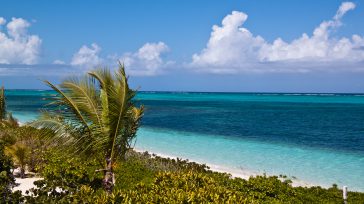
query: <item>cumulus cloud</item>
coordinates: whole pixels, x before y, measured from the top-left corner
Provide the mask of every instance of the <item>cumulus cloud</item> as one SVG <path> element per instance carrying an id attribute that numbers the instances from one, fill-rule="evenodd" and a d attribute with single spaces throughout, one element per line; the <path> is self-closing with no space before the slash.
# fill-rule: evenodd
<path id="1" fill-rule="evenodd" d="M 92 68 L 102 63 L 104 61 L 103 60 L 99 55 L 101 49 L 96 43 L 92 43 L 90 47 L 86 45 L 84 45 L 74 54 L 70 64 L 74 66 L 76 66 L 88 68 Z"/>
<path id="2" fill-rule="evenodd" d="M 6 26 L 6 31 L 2 32 L 0 29 L 0 63 L 5 64 L 35 64 L 38 62 L 42 40 L 36 35 L 29 35 L 27 31 L 31 24 L 27 21 L 21 18 L 12 18 L 10 22 Z M 0 26 L 6 24 L 6 20 L 0 16 Z"/>
<path id="3" fill-rule="evenodd" d="M 300 38 L 296 39 L 290 43 L 288 43 L 280 39 L 275 40 L 272 44 L 266 43 L 262 48 L 260 54 L 260 59 L 264 61 L 300 60 L 301 61 L 336 61 L 340 60 L 349 61 L 359 61 L 364 59 L 364 52 L 359 52 L 355 48 L 360 46 L 364 43 L 363 38 L 358 35 L 353 35 L 351 39 L 345 38 L 338 39 L 330 38 L 330 34 L 333 30 L 341 25 L 341 19 L 347 11 L 355 8 L 355 4 L 348 2 L 343 2 L 332 20 L 322 22 L 318 27 L 314 29 L 312 36 L 308 36 L 305 32 Z"/>
<path id="4" fill-rule="evenodd" d="M 163 42 L 159 42 L 157 43 L 146 43 L 134 53 L 126 53 L 122 55 L 119 59 L 122 63 L 123 62 L 131 75 L 154 75 L 160 73 L 164 67 L 173 63 L 173 62 L 169 61 L 165 62 L 162 58 L 163 54 L 169 51 L 169 47 Z"/>
<path id="5" fill-rule="evenodd" d="M 234 72 L 237 67 L 241 67 L 255 62 L 259 54 L 259 50 L 265 42 L 263 38 L 259 36 L 255 36 L 247 29 L 242 26 L 249 16 L 242 12 L 234 11 L 225 17 L 222 22 L 222 26 L 214 25 L 212 28 L 212 33 L 205 49 L 202 50 L 201 53 L 193 55 L 193 65 L 200 67 L 208 67 L 209 71 L 216 72 Z"/>
<path id="6" fill-rule="evenodd" d="M 2 17 L 0 17 L 0 26 L 5 24 L 6 23 L 6 19 Z"/>
<path id="7" fill-rule="evenodd" d="M 242 71 L 257 71 L 261 72 L 268 71 L 308 71 L 334 64 L 347 63 L 359 63 L 364 61 L 364 50 L 360 48 L 364 47 L 364 38 L 358 35 L 354 35 L 349 38 L 344 37 L 339 40 L 331 36 L 332 32 L 342 25 L 341 18 L 349 11 L 355 9 L 355 4 L 351 2 L 343 2 L 332 19 L 328 21 L 323 21 L 313 32 L 310 36 L 305 33 L 300 37 L 290 42 L 287 42 L 279 38 L 270 43 L 259 36 L 254 36 L 248 29 L 243 26 L 248 17 L 246 13 L 234 11 L 223 19 L 221 26 L 214 25 L 212 29 L 211 35 L 206 47 L 199 53 L 193 55 L 191 65 L 206 71 L 219 73 L 224 72 L 232 73 Z"/>
<path id="8" fill-rule="evenodd" d="M 93 68 L 94 66 L 102 64 L 107 65 L 112 67 L 119 61 L 123 63 L 128 71 L 128 74 L 133 75 L 155 75 L 161 73 L 163 69 L 169 65 L 173 64 L 173 62 L 163 60 L 162 55 L 169 51 L 169 47 L 163 42 L 156 43 L 147 43 L 145 44 L 135 52 L 128 52 L 121 54 L 108 55 L 107 59 L 100 57 L 100 53 L 101 49 L 98 45 L 94 43 L 89 47 L 85 45 L 80 48 L 79 51 L 74 54 L 70 64 L 74 66 L 89 68 Z M 58 64 L 63 61 L 56 60 L 53 64 Z"/>

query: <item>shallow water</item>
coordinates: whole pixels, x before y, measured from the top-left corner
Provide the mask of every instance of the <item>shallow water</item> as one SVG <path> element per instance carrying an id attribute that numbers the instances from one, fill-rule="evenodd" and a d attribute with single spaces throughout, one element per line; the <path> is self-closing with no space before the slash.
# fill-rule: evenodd
<path id="1" fill-rule="evenodd" d="M 290 94 L 268 93 L 216 93 L 142 92 L 137 95 L 137 103 L 145 104 L 146 112 L 142 122 L 142 127 L 138 133 L 136 147 L 154 152 L 191 159 L 197 161 L 225 167 L 237 170 L 242 169 L 257 173 L 282 174 L 296 177 L 300 180 L 319 185 L 328 186 L 334 183 L 349 186 L 349 189 L 364 191 L 364 95 L 356 94 Z M 25 122 L 36 118 L 39 110 L 54 93 L 50 91 L 8 90 L 6 93 L 8 101 L 8 107 L 20 121 Z"/>

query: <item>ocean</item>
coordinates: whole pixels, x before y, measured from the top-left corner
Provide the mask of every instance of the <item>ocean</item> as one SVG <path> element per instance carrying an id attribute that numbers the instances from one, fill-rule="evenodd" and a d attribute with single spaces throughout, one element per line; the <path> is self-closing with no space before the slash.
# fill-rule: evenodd
<path id="1" fill-rule="evenodd" d="M 146 109 L 135 145 L 136 149 L 187 159 L 202 163 L 233 172 L 250 172 L 255 174 L 280 175 L 285 175 L 292 179 L 315 185 L 329 187 L 335 184 L 348 186 L 349 190 L 364 191 L 364 95 L 358 94 L 320 94 L 278 93 L 201 93 L 179 92 L 139 92 L 136 98 L 136 103 L 145 105 Z M 45 100 L 56 93 L 51 91 L 41 90 L 6 90 L 8 110 L 22 123 L 36 119 L 41 109 L 49 102 Z"/>

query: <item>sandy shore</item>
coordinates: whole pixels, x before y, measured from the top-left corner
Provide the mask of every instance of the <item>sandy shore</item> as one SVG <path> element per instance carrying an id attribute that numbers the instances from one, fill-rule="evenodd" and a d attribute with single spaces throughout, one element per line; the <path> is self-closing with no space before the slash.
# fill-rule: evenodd
<path id="1" fill-rule="evenodd" d="M 23 178 L 25 179 L 19 178 L 14 179 L 16 180 L 15 183 L 19 185 L 17 187 L 16 185 L 13 189 L 13 191 L 17 191 L 18 190 L 22 191 L 22 194 L 25 195 L 26 195 L 26 191 L 32 188 L 33 188 L 37 187 L 32 183 L 35 181 L 43 179 L 38 177 L 35 177 L 31 178 Z"/>
<path id="2" fill-rule="evenodd" d="M 263 175 L 258 173 L 242 169 L 233 169 L 220 166 L 212 164 L 207 163 L 205 164 L 211 168 L 209 169 L 216 172 L 227 173 L 228 173 L 232 175 L 232 177 L 236 177 L 244 179 L 248 179 L 253 176 L 261 175 Z M 35 177 L 33 178 L 26 178 L 22 179 L 20 178 L 16 178 L 16 183 L 20 185 L 13 188 L 13 191 L 20 190 L 25 196 L 25 192 L 30 189 L 37 187 L 32 183 L 43 178 Z M 307 187 L 314 186 L 316 185 L 312 184 L 302 181 L 298 179 L 292 179 L 291 177 L 292 182 L 292 186 L 300 186 Z M 150 152 L 148 151 L 148 153 L 157 155 L 158 156 L 166 158 L 177 159 L 177 157 L 169 155 L 154 152 Z M 144 152 L 148 150 L 139 149 L 134 149 L 135 151 L 143 153 Z M 188 160 L 192 162 L 201 163 L 201 162 L 196 161 L 188 159 Z M 186 158 L 182 158 L 180 159 L 184 159 Z"/>
<path id="3" fill-rule="evenodd" d="M 246 180 L 252 177 L 259 175 L 264 175 L 262 174 L 246 170 L 242 168 L 240 169 L 233 169 L 216 165 L 207 163 L 204 163 L 211 168 L 209 169 L 216 172 L 224 173 L 228 173 L 232 175 L 232 177 L 243 178 L 241 179 L 246 179 Z M 289 178 L 292 182 L 292 186 L 296 187 L 299 186 L 305 187 L 318 186 L 318 185 L 313 184 L 297 179 Z M 173 156 L 155 152 L 151 152 L 147 150 L 134 148 L 135 151 L 142 153 L 148 151 L 149 154 L 154 154 L 161 157 L 165 158 L 176 159 L 178 158 Z M 188 160 L 192 162 L 201 163 L 201 162 L 188 159 Z M 187 159 L 185 158 L 177 157 L 183 159 Z M 269 176 L 273 176 L 275 175 L 270 175 L 266 174 Z M 321 187 L 326 188 L 325 186 L 321 186 Z"/>

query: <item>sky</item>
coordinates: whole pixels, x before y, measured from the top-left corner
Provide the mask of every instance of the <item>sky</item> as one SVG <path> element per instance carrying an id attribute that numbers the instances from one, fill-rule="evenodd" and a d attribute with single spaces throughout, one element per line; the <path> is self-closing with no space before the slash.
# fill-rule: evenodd
<path id="1" fill-rule="evenodd" d="M 56 0 L 52 1 L 42 0 L 0 0 L 0 84 L 10 89 L 43 89 L 47 87 L 41 81 L 47 79 L 57 84 L 68 75 L 79 75 L 100 66 L 115 69 L 119 61 L 125 64 L 131 86 L 146 91 L 198 91 L 241 92 L 319 92 L 364 93 L 364 1 L 308 0 L 291 1 L 287 0 L 232 0 L 220 1 L 164 0 L 106 1 Z"/>

